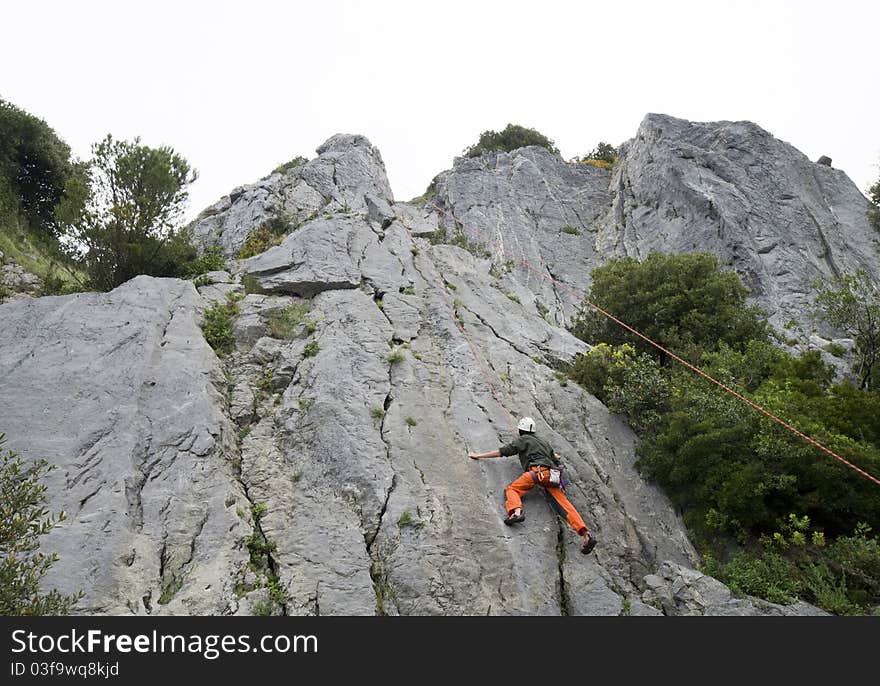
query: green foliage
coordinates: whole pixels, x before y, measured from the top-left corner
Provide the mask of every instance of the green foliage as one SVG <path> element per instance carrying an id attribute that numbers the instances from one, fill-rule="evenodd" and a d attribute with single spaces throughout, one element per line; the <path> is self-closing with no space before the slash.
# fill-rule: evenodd
<path id="1" fill-rule="evenodd" d="M 468 157 L 478 157 L 485 152 L 504 151 L 509 152 L 527 146 L 538 146 L 543 147 L 556 155 L 560 151 L 555 147 L 554 142 L 536 130 L 513 124 L 508 124 L 504 130 L 500 132 L 489 130 L 483 132 L 480 136 L 478 142 L 464 150 L 464 154 Z"/>
<path id="2" fill-rule="evenodd" d="M 311 303 L 308 299 L 292 304 L 282 309 L 276 309 L 269 312 L 266 318 L 267 325 L 271 336 L 278 339 L 287 339 L 292 340 L 295 336 L 297 327 L 302 323 L 309 312 L 311 308 Z"/>
<path id="3" fill-rule="evenodd" d="M 400 363 L 405 360 L 405 354 L 401 348 L 402 347 L 398 347 L 393 350 L 388 356 L 387 360 L 391 365 L 395 365 Z"/>
<path id="4" fill-rule="evenodd" d="M 870 222 L 877 231 L 880 232 L 880 179 L 868 190 L 868 195 L 871 202 L 868 213 Z"/>
<path id="5" fill-rule="evenodd" d="M 203 250 L 202 254 L 197 256 L 186 265 L 184 271 L 186 278 L 193 278 L 207 273 L 213 271 L 220 271 L 226 269 L 226 261 L 221 249 L 215 245 Z"/>
<path id="6" fill-rule="evenodd" d="M 272 369 L 266 369 L 258 381 L 257 386 L 258 390 L 264 395 L 269 395 L 274 391 L 273 381 L 274 373 Z"/>
<path id="7" fill-rule="evenodd" d="M 572 378 L 602 401 L 614 412 L 623 415 L 634 429 L 643 433 L 652 433 L 661 422 L 662 414 L 667 410 L 670 393 L 669 379 L 655 359 L 644 353 L 637 353 L 633 346 L 625 344 L 616 348 L 603 343 L 593 347 L 587 355 L 578 355 L 569 373 Z"/>
<path id="8" fill-rule="evenodd" d="M 70 149 L 44 121 L 22 110 L 8 102 L 0 99 L 0 222 L 5 223 L 13 216 L 20 214 L 34 231 L 53 237 L 58 236 L 59 228 L 55 214 L 56 208 L 63 196 L 68 179 L 80 172 L 78 166 L 71 160 Z"/>
<path id="9" fill-rule="evenodd" d="M 777 553 L 768 551 L 757 557 L 744 553 L 736 554 L 728 563 L 721 565 L 710 559 L 705 560 L 704 571 L 728 585 L 733 593 L 750 595 L 763 598 L 771 602 L 786 604 L 793 602 L 797 598 L 800 587 L 797 581 L 797 571 L 793 564 Z"/>
<path id="10" fill-rule="evenodd" d="M 409 510 L 404 510 L 401 514 L 398 520 L 397 525 L 401 528 L 408 526 L 414 525 L 414 520 Z"/>
<path id="11" fill-rule="evenodd" d="M 310 398 L 300 397 L 298 400 L 298 405 L 301 410 L 307 410 L 314 405 L 314 398 Z"/>
<path id="12" fill-rule="evenodd" d="M 640 466 L 645 474 L 657 480 L 684 511 L 686 523 L 699 535 L 711 536 L 705 525 L 706 514 L 713 509 L 720 513 L 721 529 L 743 541 L 773 527 L 791 511 L 803 512 L 827 531 L 838 533 L 852 529 L 859 520 L 876 521 L 880 514 L 880 498 L 872 484 L 791 433 L 687 371 L 676 367 L 669 375 L 671 394 L 654 433 L 643 433 L 639 446 Z M 747 394 L 750 398 L 871 473 L 880 473 L 880 398 L 876 392 L 861 391 L 848 384 L 830 385 L 830 372 L 815 350 L 796 357 L 756 340 L 743 353 L 730 349 L 704 355 L 703 367 L 708 373 Z"/>
<path id="13" fill-rule="evenodd" d="M 292 169 L 307 163 L 308 161 L 305 157 L 297 156 L 291 160 L 276 167 L 272 172 L 272 174 L 279 173 L 285 173 Z"/>
<path id="14" fill-rule="evenodd" d="M 696 362 L 702 351 L 715 349 L 721 341 L 735 347 L 742 347 L 750 340 L 767 338 L 767 327 L 759 309 L 745 305 L 747 290 L 733 271 L 720 271 L 716 256 L 705 253 L 670 255 L 653 252 L 642 262 L 629 257 L 614 260 L 592 271 L 592 283 L 589 300 L 689 361 Z M 639 351 L 659 357 L 657 350 L 590 308 L 580 313 L 573 325 L 573 332 L 587 343 L 604 342 L 614 345 L 633 343 Z"/>
<path id="15" fill-rule="evenodd" d="M 469 252 L 479 259 L 485 259 L 491 257 L 491 253 L 485 245 L 479 241 L 470 239 L 459 226 L 450 238 L 447 228 L 441 226 L 428 236 L 429 241 L 432 245 L 445 244 L 453 245 Z"/>
<path id="16" fill-rule="evenodd" d="M 580 231 L 576 228 L 570 225 L 564 225 L 561 230 L 562 232 L 571 235 L 580 235 Z"/>
<path id="17" fill-rule="evenodd" d="M 788 521 L 780 524 L 781 530 L 761 537 L 765 549 L 761 552 L 750 550 L 738 552 L 726 565 L 707 555 L 704 570 L 726 583 L 736 592 L 758 596 L 770 601 L 788 603 L 799 597 L 814 603 L 826 611 L 841 615 L 868 614 L 876 611 L 880 602 L 880 542 L 870 535 L 871 528 L 860 523 L 851 535 L 841 537 L 826 547 L 824 533 L 811 529 L 810 517 L 789 514 Z"/>
<path id="18" fill-rule="evenodd" d="M 247 274 L 242 277 L 242 283 L 245 294 L 263 294 L 264 292 L 257 277 L 252 274 Z"/>
<path id="19" fill-rule="evenodd" d="M 613 167 L 613 163 L 602 160 L 592 159 L 582 159 L 578 161 L 582 164 L 584 164 L 602 169 L 609 170 Z"/>
<path id="20" fill-rule="evenodd" d="M 172 576 L 171 580 L 164 585 L 160 596 L 157 602 L 161 605 L 168 604 L 182 587 L 183 585 L 183 579 L 176 576 Z"/>
<path id="21" fill-rule="evenodd" d="M 842 358 L 846 353 L 846 348 L 842 345 L 832 342 L 823 347 L 824 350 L 833 356 L 838 358 Z"/>
<path id="22" fill-rule="evenodd" d="M 739 548 L 738 553 L 711 571 L 736 590 L 777 601 L 801 596 L 835 613 L 870 612 L 880 601 L 880 565 L 876 541 L 856 528 L 861 521 L 880 522 L 880 498 L 876 486 L 684 367 L 669 364 L 634 345 L 623 343 L 609 333 L 605 341 L 574 361 L 568 374 L 627 420 L 639 434 L 638 466 L 646 476 L 660 484 L 681 512 L 698 546 L 713 555 Z M 744 291 L 738 281 L 722 276 L 712 258 L 707 264 L 666 262 L 643 274 L 634 261 L 620 261 L 595 281 L 592 300 L 669 346 L 681 350 L 705 371 L 870 473 L 880 475 L 880 391 L 832 381 L 835 374 L 817 349 L 795 356 L 775 347 L 768 339 L 766 323 L 744 304 Z M 854 287 L 847 293 L 824 297 L 824 303 L 851 305 Z M 660 274 L 685 287 L 667 289 Z M 592 334 L 600 338 L 607 331 L 593 322 Z M 870 298 L 861 297 L 863 311 L 871 307 Z M 754 552 L 759 540 L 767 546 L 763 552 Z"/>
<path id="23" fill-rule="evenodd" d="M 319 353 L 320 347 L 317 341 L 312 341 L 304 346 L 303 353 L 304 358 L 314 357 Z"/>
<path id="24" fill-rule="evenodd" d="M 617 150 L 614 146 L 605 142 L 599 142 L 597 146 L 585 156 L 587 159 L 600 161 L 612 164 L 617 161 L 618 157 Z"/>
<path id="25" fill-rule="evenodd" d="M 233 322 L 239 311 L 239 307 L 236 301 L 229 299 L 225 302 L 216 302 L 206 311 L 202 328 L 206 340 L 220 357 L 230 354 L 234 350 L 235 340 L 233 328 Z"/>
<path id="26" fill-rule="evenodd" d="M 417 421 L 411 416 L 407 416 L 405 420 L 406 423 L 408 427 L 414 427 L 417 425 Z"/>
<path id="27" fill-rule="evenodd" d="M 880 380 L 876 370 L 880 364 L 880 291 L 865 271 L 860 270 L 853 274 L 848 274 L 829 283 L 818 281 L 812 285 L 819 290 L 816 300 L 816 311 L 831 325 L 844 331 L 855 340 L 856 363 L 854 371 L 860 380 L 860 385 L 863 389 L 880 385 Z"/>
<path id="28" fill-rule="evenodd" d="M 506 296 L 508 299 L 516 303 L 520 304 L 521 302 L 518 296 L 514 294 L 508 293 L 507 292 Z"/>
<path id="29" fill-rule="evenodd" d="M 198 257 L 186 231 L 177 228 L 188 195 L 187 186 L 198 177 L 186 161 L 170 147 L 152 148 L 140 144 L 138 137 L 132 141 L 118 141 L 109 136 L 92 147 L 93 158 L 82 174 L 68 179 L 63 200 L 58 206 L 56 214 L 62 223 L 68 240 L 66 244 L 72 257 L 81 262 L 88 276 L 89 285 L 99 290 L 109 290 L 137 275 L 183 276 Z"/>
<path id="30" fill-rule="evenodd" d="M 63 512 L 54 518 L 46 508 L 46 486 L 39 482 L 53 469 L 44 459 L 26 466 L 15 452 L 3 449 L 4 434 L 0 433 L 0 616 L 67 615 L 73 610 L 82 595 L 65 596 L 55 589 L 44 594 L 40 589 L 41 580 L 58 558 L 57 554 L 46 554 L 39 551 L 40 539 L 66 518 Z"/>
<path id="31" fill-rule="evenodd" d="M 370 414 L 373 419 L 380 420 L 384 419 L 385 415 L 385 410 L 379 406 L 375 406 L 370 409 Z"/>
<path id="32" fill-rule="evenodd" d="M 407 295 L 415 295 L 416 293 L 414 287 L 410 286 L 408 286 L 401 291 L 402 294 Z"/>
<path id="33" fill-rule="evenodd" d="M 572 162 L 584 164 L 604 169 L 611 169 L 618 159 L 617 149 L 613 146 L 604 142 L 600 142 L 594 149 L 582 157 L 575 157 Z"/>
<path id="34" fill-rule="evenodd" d="M 237 254 L 238 259 L 245 259 L 262 253 L 271 248 L 280 244 L 291 228 L 291 223 L 288 217 L 281 215 L 277 215 L 265 221 L 256 229 L 249 234 L 244 244 Z"/>

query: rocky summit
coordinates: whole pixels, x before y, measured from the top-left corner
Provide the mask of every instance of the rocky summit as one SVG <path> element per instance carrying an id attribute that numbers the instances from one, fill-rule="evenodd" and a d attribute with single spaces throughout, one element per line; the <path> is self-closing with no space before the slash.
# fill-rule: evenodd
<path id="1" fill-rule="evenodd" d="M 461 159 L 434 179 L 426 196 L 410 203 L 394 202 L 380 153 L 364 136 L 336 135 L 317 149 L 318 157 L 282 168 L 255 184 L 238 188 L 199 215 L 192 230 L 200 247 L 218 246 L 228 267 L 190 281 L 138 277 L 109 293 L 19 299 L 0 305 L 0 424 L 9 446 L 28 460 L 43 458 L 60 467 L 49 475 L 50 508 L 69 515 L 43 542 L 60 556 L 45 586 L 85 592 L 77 611 L 84 614 L 476 615 L 481 614 L 818 614 L 806 603 L 782 606 L 732 594 L 723 584 L 694 570 L 699 562 L 680 518 L 666 497 L 637 473 L 633 432 L 593 397 L 557 371 L 588 347 L 565 329 L 579 304 L 543 273 L 585 294 L 591 269 L 620 254 L 644 257 L 650 251 L 711 251 L 736 270 L 776 325 L 793 319 L 805 329 L 810 281 L 862 267 L 879 281 L 878 238 L 865 217 L 869 203 L 842 171 L 814 162 L 750 122 L 695 123 L 649 114 L 610 170 L 565 160 L 538 147 Z M 581 556 L 578 539 L 535 489 L 525 500 L 525 524 L 504 526 L 503 489 L 520 471 L 516 458 L 471 461 L 467 452 L 491 450 L 514 438 L 515 417 L 530 415 L 561 457 L 570 483 L 567 493 L 600 541 L 592 555 Z M 208 344 L 201 328 L 207 310 L 227 305 L 235 346 L 220 358 Z M 254 232 L 271 225 L 273 239 L 258 252 L 240 259 Z"/>

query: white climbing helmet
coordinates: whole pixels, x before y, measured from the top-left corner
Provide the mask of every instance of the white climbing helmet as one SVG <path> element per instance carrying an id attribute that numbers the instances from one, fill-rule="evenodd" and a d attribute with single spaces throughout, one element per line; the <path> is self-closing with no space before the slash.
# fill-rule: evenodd
<path id="1" fill-rule="evenodd" d="M 518 430 L 533 433 L 535 432 L 535 423 L 533 419 L 529 417 L 523 417 L 519 422 L 517 426 Z"/>

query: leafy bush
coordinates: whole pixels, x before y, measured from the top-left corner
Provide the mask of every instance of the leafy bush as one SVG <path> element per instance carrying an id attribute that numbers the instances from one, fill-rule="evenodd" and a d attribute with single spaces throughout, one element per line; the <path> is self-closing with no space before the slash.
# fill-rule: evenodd
<path id="1" fill-rule="evenodd" d="M 670 392 L 668 378 L 656 360 L 645 353 L 637 354 L 635 348 L 627 344 L 615 348 L 603 343 L 592 348 L 588 354 L 577 356 L 569 373 L 572 378 L 606 404 L 611 411 L 623 415 L 634 429 L 643 433 L 652 431 L 660 424 L 662 415 L 667 409 Z"/>
<path id="2" fill-rule="evenodd" d="M 589 300 L 659 343 L 692 362 L 697 362 L 702 351 L 715 349 L 721 341 L 739 348 L 754 339 L 766 339 L 768 327 L 759 309 L 745 305 L 747 291 L 734 271 L 720 271 L 716 256 L 706 253 L 671 255 L 652 252 L 642 263 L 630 257 L 614 260 L 592 271 L 592 283 Z M 573 332 L 587 343 L 604 342 L 614 345 L 631 342 L 640 351 L 659 357 L 657 350 L 589 307 L 575 318 Z"/>
<path id="3" fill-rule="evenodd" d="M 226 261 L 221 249 L 215 245 L 207 248 L 193 259 L 185 266 L 184 273 L 187 278 L 193 278 L 214 271 L 221 271 L 226 269 Z"/>
<path id="4" fill-rule="evenodd" d="M 45 507 L 47 487 L 39 482 L 54 468 L 43 459 L 26 466 L 15 452 L 2 449 L 5 435 L 0 432 L 0 544 L 0 616 L 48 615 L 68 615 L 82 596 L 80 592 L 68 597 L 55 590 L 45 593 L 40 590 L 41 580 L 58 559 L 58 555 L 41 553 L 39 539 L 66 518 L 63 512 L 54 519 Z"/>
<path id="5" fill-rule="evenodd" d="M 593 166 L 602 169 L 609 170 L 613 167 L 613 163 L 602 160 L 592 159 L 584 159 L 578 161 L 582 164 L 585 164 L 589 166 Z"/>
<path id="6" fill-rule="evenodd" d="M 832 342 L 826 345 L 825 345 L 823 349 L 830 354 L 835 357 L 840 358 L 844 357 L 846 353 L 846 348 L 842 345 Z"/>
<path id="7" fill-rule="evenodd" d="M 311 304 L 309 300 L 305 300 L 281 309 L 272 310 L 268 314 L 266 319 L 270 334 L 273 338 L 284 339 L 294 339 L 297 327 L 301 324 L 311 308 Z"/>
<path id="8" fill-rule="evenodd" d="M 222 357 L 229 354 L 234 350 L 235 340 L 233 328 L 233 322 L 239 311 L 238 303 L 230 299 L 225 302 L 216 302 L 206 311 L 202 328 L 206 340 L 218 355 Z"/>
<path id="9" fill-rule="evenodd" d="M 600 163 L 595 166 L 603 166 L 608 169 L 617 161 L 618 157 L 617 149 L 613 146 L 605 142 L 600 142 L 597 146 L 578 161 L 585 163 Z"/>
<path id="10" fill-rule="evenodd" d="M 777 601 L 799 595 L 835 613 L 869 612 L 880 604 L 880 556 L 877 543 L 858 523 L 880 521 L 880 496 L 876 486 L 692 372 L 618 340 L 615 333 L 593 321 L 592 333 L 606 340 L 575 360 L 569 372 L 571 377 L 628 420 L 640 436 L 637 450 L 641 472 L 661 485 L 681 512 L 698 547 L 713 556 L 738 547 L 741 553 L 715 565 L 713 573 L 739 591 Z M 770 343 L 767 324 L 745 302 L 737 281 L 718 272 L 714 259 L 702 264 L 702 258 L 681 256 L 662 265 L 655 255 L 653 268 L 643 271 L 633 262 L 619 261 L 593 282 L 599 293 L 590 298 L 641 328 L 673 348 L 677 347 L 710 374 L 872 474 L 880 474 L 880 391 L 834 382 L 834 372 L 816 349 L 794 356 Z M 666 273 L 677 288 L 667 288 L 662 275 Z M 768 547 L 762 554 L 753 552 L 760 541 Z"/>
<path id="11" fill-rule="evenodd" d="M 408 427 L 415 427 L 417 424 L 417 420 L 411 416 L 407 416 L 405 420 L 406 423 Z"/>
<path id="12" fill-rule="evenodd" d="M 562 226 L 561 232 L 571 235 L 580 235 L 580 231 L 576 228 L 570 225 Z"/>
<path id="13" fill-rule="evenodd" d="M 405 354 L 402 349 L 398 347 L 391 352 L 386 360 L 392 365 L 397 365 L 405 360 Z"/>
<path id="14" fill-rule="evenodd" d="M 188 231 L 178 228 L 188 194 L 187 187 L 198 177 L 186 160 L 169 147 L 151 148 L 141 144 L 137 137 L 132 141 L 116 141 L 110 135 L 92 147 L 93 158 L 82 175 L 71 177 L 65 187 L 65 196 L 56 209 L 56 216 L 61 220 L 66 238 L 65 244 L 72 258 L 80 262 L 87 274 L 90 286 L 99 290 L 109 290 L 140 274 L 159 276 L 183 276 L 197 255 Z"/>
<path id="15" fill-rule="evenodd" d="M 432 245 L 443 244 L 453 245 L 463 249 L 470 253 L 479 259 L 485 259 L 491 257 L 491 253 L 485 245 L 479 241 L 470 239 L 461 228 L 457 228 L 454 234 L 450 237 L 446 227 L 440 227 L 428 236 L 429 241 Z"/>
<path id="16" fill-rule="evenodd" d="M 373 419 L 379 420 L 383 419 L 385 415 L 385 410 L 381 407 L 375 406 L 370 409 L 370 414 Z"/>
<path id="17" fill-rule="evenodd" d="M 465 149 L 464 154 L 468 157 L 477 157 L 486 152 L 502 151 L 509 152 L 527 146 L 537 146 L 545 148 L 556 155 L 560 151 L 555 147 L 554 142 L 536 130 L 518 125 L 508 124 L 504 130 L 500 132 L 489 130 L 485 131 L 481 134 L 477 143 Z"/>
<path id="18" fill-rule="evenodd" d="M 284 163 L 273 169 L 272 174 L 279 173 L 283 173 L 307 163 L 309 161 L 304 157 L 298 156 L 287 162 Z"/>
<path id="19" fill-rule="evenodd" d="M 320 347 L 317 341 L 312 341 L 304 346 L 303 353 L 304 358 L 314 357 L 319 353 Z"/>
<path id="20" fill-rule="evenodd" d="M 262 288 L 258 279 L 254 274 L 245 274 L 242 278 L 242 283 L 245 294 L 260 294 L 264 293 L 264 289 Z"/>
<path id="21" fill-rule="evenodd" d="M 71 159 L 69 146 L 42 120 L 0 98 L 0 219 L 21 213 L 32 230 L 53 237 L 59 234 L 59 226 L 55 214 L 56 208 L 64 195 L 66 184 L 71 177 L 81 173 L 81 169 Z"/>
<path id="22" fill-rule="evenodd" d="M 880 179 L 868 190 L 868 195 L 871 202 L 868 213 L 869 219 L 874 228 L 880 233 Z"/>
<path id="23" fill-rule="evenodd" d="M 251 232 L 236 256 L 240 259 L 245 259 L 260 254 L 282 242 L 291 227 L 290 219 L 282 215 L 278 215 L 265 221 L 255 230 Z"/>
<path id="24" fill-rule="evenodd" d="M 777 553 L 770 551 L 756 557 L 743 553 L 737 554 L 727 563 L 723 565 L 708 559 L 704 565 L 704 571 L 726 584 L 734 593 L 756 596 L 775 603 L 788 604 L 797 599 L 800 588 L 797 578 L 797 570 L 790 562 Z"/>
<path id="25" fill-rule="evenodd" d="M 819 290 L 816 300 L 816 313 L 824 317 L 829 324 L 844 331 L 855 339 L 856 365 L 854 371 L 860 379 L 861 388 L 865 389 L 874 386 L 876 370 L 880 365 L 880 291 L 866 271 L 860 270 L 853 274 L 847 274 L 829 283 L 818 281 L 812 285 Z"/>

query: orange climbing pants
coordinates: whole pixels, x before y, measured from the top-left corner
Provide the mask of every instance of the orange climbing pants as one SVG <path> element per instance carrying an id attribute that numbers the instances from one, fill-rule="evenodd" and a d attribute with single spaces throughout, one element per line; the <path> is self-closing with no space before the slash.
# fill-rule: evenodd
<path id="1" fill-rule="evenodd" d="M 522 507 L 522 497 L 536 485 L 535 477 L 531 474 L 537 474 L 538 481 L 545 489 L 559 506 L 564 510 L 568 524 L 580 535 L 589 530 L 583 519 L 565 495 L 561 488 L 547 485 L 549 481 L 549 469 L 545 467 L 533 466 L 505 488 L 506 508 L 509 516 L 514 510 Z"/>

